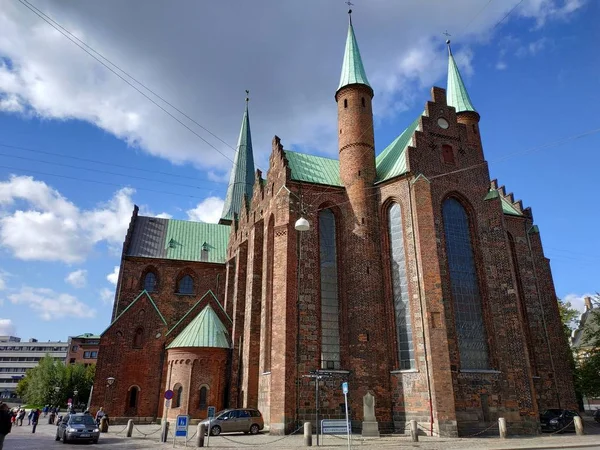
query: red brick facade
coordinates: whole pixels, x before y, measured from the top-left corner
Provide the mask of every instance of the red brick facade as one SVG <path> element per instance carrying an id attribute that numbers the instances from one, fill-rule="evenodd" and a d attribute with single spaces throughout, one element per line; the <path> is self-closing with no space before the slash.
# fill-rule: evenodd
<path id="1" fill-rule="evenodd" d="M 82 363 L 86 365 L 96 364 L 99 348 L 100 339 L 99 336 L 95 336 L 90 334 L 91 335 L 83 335 L 69 338 L 69 349 L 67 355 L 67 364 L 71 364 Z"/>
<path id="2" fill-rule="evenodd" d="M 258 171 L 253 194 L 232 224 L 225 264 L 215 264 L 124 256 L 112 324 L 102 336 L 93 401 L 94 406 L 106 405 L 112 417 L 163 417 L 162 391 L 180 384 L 188 393 L 179 409 L 201 419 L 204 413 L 196 408 L 200 387 L 210 386 L 210 400 L 218 407 L 259 407 L 272 434 L 290 432 L 303 421 L 315 419 L 315 384 L 306 374 L 321 368 L 322 332 L 319 211 L 330 208 L 335 219 L 338 279 L 340 369 L 321 386 L 321 417 L 343 418 L 341 380 L 350 382 L 349 402 L 354 427 L 361 427 L 363 396 L 370 391 L 376 398 L 376 416 L 381 431 L 403 431 L 408 420 L 416 419 L 426 428 L 449 437 L 484 429 L 501 417 L 506 418 L 511 433 L 538 433 L 538 411 L 552 407 L 576 408 L 575 396 L 550 268 L 531 212 L 490 178 L 479 134 L 479 114 L 472 112 L 458 113 L 446 104 L 446 91 L 436 87 L 406 151 L 407 173 L 376 184 L 370 88 L 351 84 L 338 92 L 341 179 L 345 187 L 294 181 L 281 141 L 275 136 L 265 183 Z M 443 203 L 454 198 L 466 212 L 475 267 L 489 369 L 472 370 L 462 367 L 445 229 Z M 388 221 L 389 207 L 395 203 L 400 206 L 415 368 L 400 371 L 392 281 Z M 209 301 L 230 330 L 232 349 L 176 349 L 164 350 L 194 314 L 173 328 L 194 305 L 199 311 Z M 150 294 L 156 309 L 145 293 L 129 309 L 125 309 L 140 295 L 145 272 L 151 269 L 158 275 L 158 289 Z M 176 295 L 175 284 L 183 273 L 192 275 L 196 287 L 194 295 Z M 311 230 L 297 233 L 293 224 L 302 215 L 311 223 Z M 132 386 L 140 390 L 135 407 L 128 404 Z M 136 331 L 143 330 L 143 348 L 136 348 Z M 441 117 L 450 124 L 446 128 L 437 125 Z M 106 387 L 106 378 L 115 377 L 114 385 Z M 514 214 L 503 212 L 503 205 L 514 209 Z M 196 304 L 209 289 L 212 294 Z M 172 418 L 176 410 L 163 413 Z"/>

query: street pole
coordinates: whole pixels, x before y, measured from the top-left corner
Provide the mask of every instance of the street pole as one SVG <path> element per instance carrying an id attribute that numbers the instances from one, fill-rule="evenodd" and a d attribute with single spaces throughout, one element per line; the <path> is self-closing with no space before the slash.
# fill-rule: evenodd
<path id="1" fill-rule="evenodd" d="M 316 441 L 318 447 L 319 445 L 319 381 L 320 377 L 318 375 L 315 377 L 316 395 Z"/>
<path id="2" fill-rule="evenodd" d="M 348 383 L 344 382 L 342 388 L 343 386 L 343 392 L 345 399 L 345 404 L 346 426 L 347 430 L 348 450 L 352 449 L 351 448 L 350 433 L 349 415 L 348 410 L 348 401 L 347 397 L 348 391 Z"/>

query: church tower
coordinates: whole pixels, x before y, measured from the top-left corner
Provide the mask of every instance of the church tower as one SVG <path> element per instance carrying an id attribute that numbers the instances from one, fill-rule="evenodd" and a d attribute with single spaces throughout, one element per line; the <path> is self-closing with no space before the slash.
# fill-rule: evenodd
<path id="1" fill-rule="evenodd" d="M 252 196 L 255 173 L 248 109 L 249 98 L 246 96 L 246 104 L 232 169 L 222 214 L 219 224 L 228 225 L 233 221 L 235 214 L 239 215 L 245 195 L 250 202 Z"/>
<path id="2" fill-rule="evenodd" d="M 466 125 L 467 129 L 468 144 L 474 146 L 481 150 L 481 140 L 479 132 L 479 127 L 480 115 L 475 109 L 472 103 L 461 76 L 455 60 L 453 56 L 450 44 L 450 40 L 447 41 L 449 57 L 447 87 L 447 104 L 455 108 L 457 115 L 457 121 Z"/>
<path id="3" fill-rule="evenodd" d="M 349 15 L 350 19 L 340 82 L 335 97 L 338 107 L 339 158 L 340 164 L 340 178 L 347 191 L 349 199 L 354 211 L 357 230 L 367 225 L 374 212 L 369 208 L 375 204 L 370 188 L 376 179 L 375 151 L 372 106 L 373 90 L 368 81 L 363 65 L 352 23 L 351 9 Z"/>

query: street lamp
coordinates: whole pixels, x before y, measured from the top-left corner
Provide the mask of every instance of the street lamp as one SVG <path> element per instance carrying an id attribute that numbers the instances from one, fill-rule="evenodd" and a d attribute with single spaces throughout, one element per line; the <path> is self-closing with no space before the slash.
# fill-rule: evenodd
<path id="1" fill-rule="evenodd" d="M 105 409 L 106 407 L 106 395 L 108 391 L 108 387 L 109 388 L 114 384 L 115 380 L 115 378 L 113 377 L 108 377 L 106 380 L 107 384 L 107 388 L 105 392 Z M 111 391 L 111 405 L 112 403 L 112 389 Z"/>
<path id="2" fill-rule="evenodd" d="M 302 232 L 310 230 L 310 225 L 307 219 L 303 217 L 301 217 L 296 221 L 295 225 L 295 229 L 298 231 Z"/>
<path id="3" fill-rule="evenodd" d="M 74 390 L 73 392 L 74 396 L 73 403 L 74 407 L 78 407 L 78 390 Z"/>
<path id="4" fill-rule="evenodd" d="M 58 393 L 59 395 L 60 387 L 55 385 L 54 390 L 56 394 L 55 397 L 57 408 L 59 408 L 60 407 L 59 402 L 60 404 Z"/>

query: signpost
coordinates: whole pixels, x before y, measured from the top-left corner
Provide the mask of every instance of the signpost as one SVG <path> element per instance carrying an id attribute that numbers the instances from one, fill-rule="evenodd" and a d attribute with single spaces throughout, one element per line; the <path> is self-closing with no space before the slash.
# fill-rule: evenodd
<path id="1" fill-rule="evenodd" d="M 347 395 L 349 390 L 348 383 L 349 382 L 343 382 L 342 385 L 342 390 L 344 395 L 345 401 L 345 410 L 346 424 L 346 428 L 348 444 L 348 449 L 350 450 L 351 446 L 350 437 L 350 427 L 348 409 L 348 404 Z"/>
<path id="2" fill-rule="evenodd" d="M 207 410 L 208 422 L 207 443 L 207 447 L 209 446 L 211 430 L 211 422 L 214 417 L 215 417 L 216 411 L 216 407 L 214 406 L 208 406 Z"/>
<path id="3" fill-rule="evenodd" d="M 185 443 L 186 448 L 187 446 L 187 439 L 189 420 L 189 416 L 185 415 L 177 415 L 176 426 L 173 442 L 173 447 L 175 447 L 175 443 L 176 437 L 184 437 Z"/>

